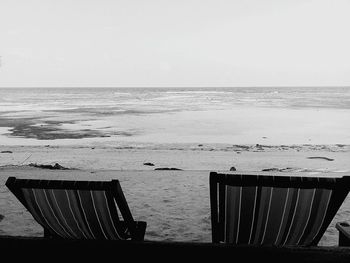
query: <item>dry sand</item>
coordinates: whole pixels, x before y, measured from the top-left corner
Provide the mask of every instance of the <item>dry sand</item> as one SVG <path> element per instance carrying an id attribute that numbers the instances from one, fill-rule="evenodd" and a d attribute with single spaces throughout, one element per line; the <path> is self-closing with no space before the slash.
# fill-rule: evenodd
<path id="1" fill-rule="evenodd" d="M 349 151 L 349 146 L 329 146 L 277 147 L 243 146 L 225 150 L 214 148 L 209 148 L 204 145 L 196 148 L 152 149 L 133 148 L 77 147 L 12 146 L 0 148 L 0 212 L 4 217 L 0 224 L 0 235 L 41 236 L 43 232 L 41 228 L 4 185 L 6 180 L 10 176 L 25 178 L 63 179 L 86 180 L 107 180 L 113 178 L 119 179 L 135 219 L 147 221 L 148 225 L 145 240 L 168 241 L 186 241 L 211 242 L 211 234 L 209 196 L 209 172 L 220 170 L 228 171 L 233 165 L 239 171 L 259 171 L 272 168 L 284 170 L 276 174 L 284 175 L 297 174 L 301 175 L 338 176 L 350 174 Z M 337 245 L 338 234 L 334 227 L 335 222 L 348 220 L 350 216 L 350 200 L 347 198 L 321 241 L 319 245 L 330 246 Z M 67 170 L 51 170 L 29 167 L 29 163 L 46 164 L 58 164 L 73 169 Z M 154 168 L 171 167 L 182 169 L 184 171 L 154 171 Z M 144 162 L 151 162 L 155 166 L 145 166 Z"/>

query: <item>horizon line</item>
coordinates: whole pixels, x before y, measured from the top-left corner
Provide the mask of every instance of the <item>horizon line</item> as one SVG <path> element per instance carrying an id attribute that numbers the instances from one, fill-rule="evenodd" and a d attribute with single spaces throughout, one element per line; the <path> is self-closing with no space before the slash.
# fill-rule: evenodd
<path id="1" fill-rule="evenodd" d="M 273 85 L 269 86 L 265 85 L 266 86 L 36 86 L 38 87 L 32 86 L 12 86 L 4 87 L 0 86 L 0 89 L 21 88 L 350 88 L 350 85 L 316 85 L 290 85 L 282 86 L 284 85 L 279 86 Z"/>

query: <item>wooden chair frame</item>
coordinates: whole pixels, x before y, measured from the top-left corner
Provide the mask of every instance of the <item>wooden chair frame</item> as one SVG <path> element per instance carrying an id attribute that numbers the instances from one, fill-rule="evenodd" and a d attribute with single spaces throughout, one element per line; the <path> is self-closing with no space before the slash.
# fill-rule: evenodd
<path id="1" fill-rule="evenodd" d="M 121 214 L 124 221 L 121 221 L 121 224 L 125 224 L 129 231 L 133 240 L 143 240 L 144 238 L 146 227 L 146 222 L 134 220 L 123 192 L 118 180 L 104 181 L 82 181 L 60 180 L 51 180 L 29 179 L 18 179 L 14 177 L 9 177 L 6 182 L 6 185 L 9 189 L 18 199 L 23 205 L 27 208 L 26 202 L 24 198 L 22 193 L 21 188 L 46 189 L 54 189 L 77 190 L 97 190 L 110 191 L 119 209 Z M 49 231 L 44 228 L 44 236 L 47 237 L 49 236 Z"/>
<path id="2" fill-rule="evenodd" d="M 315 239 L 313 245 L 317 245 L 324 232 L 332 220 L 337 211 L 336 207 L 340 206 L 350 189 L 350 176 L 344 176 L 335 180 L 329 180 L 329 177 L 317 177 L 319 180 L 314 180 L 315 177 L 282 176 L 275 176 L 251 174 L 226 174 L 214 172 L 211 172 L 209 177 L 210 193 L 211 218 L 212 230 L 212 243 L 218 243 L 223 242 L 225 214 L 225 207 L 224 203 L 225 195 L 225 185 L 236 186 L 261 186 L 281 188 L 298 188 L 302 189 L 319 188 L 336 190 L 335 194 L 333 197 L 335 203 L 340 205 L 338 206 L 330 207 L 330 211 L 325 218 L 324 223 L 319 235 Z"/>

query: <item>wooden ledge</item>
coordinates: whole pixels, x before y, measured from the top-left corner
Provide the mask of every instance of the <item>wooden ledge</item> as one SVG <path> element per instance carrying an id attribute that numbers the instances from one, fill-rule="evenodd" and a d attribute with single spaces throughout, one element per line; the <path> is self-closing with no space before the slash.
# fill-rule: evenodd
<path id="1" fill-rule="evenodd" d="M 31 259 L 38 261 L 56 260 L 97 260 L 102 263 L 104 259 L 107 262 L 131 259 L 151 260 L 159 260 L 163 262 L 178 260 L 185 260 L 191 258 L 198 260 L 216 260 L 223 259 L 236 262 L 291 262 L 295 263 L 308 262 L 350 262 L 350 248 L 344 247 L 285 247 L 281 248 L 266 246 L 234 246 L 223 244 L 180 242 L 166 242 L 146 241 L 142 242 L 126 241 L 103 241 L 71 240 L 56 240 L 41 238 L 1 236 L 0 239 L 0 246 L 2 257 L 10 256 L 11 261 L 21 258 L 28 260 Z"/>

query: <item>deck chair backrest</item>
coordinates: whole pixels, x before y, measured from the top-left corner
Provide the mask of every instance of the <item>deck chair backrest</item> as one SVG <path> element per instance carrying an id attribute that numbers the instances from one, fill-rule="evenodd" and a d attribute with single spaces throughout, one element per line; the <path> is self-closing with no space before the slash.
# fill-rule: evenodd
<path id="1" fill-rule="evenodd" d="M 210 194 L 211 204 L 212 238 L 214 243 L 225 242 L 223 243 L 258 245 L 293 246 L 300 246 L 317 245 L 325 231 L 349 192 L 349 177 L 336 178 L 300 177 L 255 175 L 221 174 L 213 172 L 210 175 Z"/>
<path id="2" fill-rule="evenodd" d="M 131 238 L 135 227 L 135 223 L 130 212 L 118 180 L 113 180 L 109 182 L 103 181 L 71 181 L 49 180 L 18 179 L 11 177 L 7 180 L 6 185 L 15 195 L 44 229 L 46 235 L 63 238 L 78 239 L 93 239 L 122 240 Z M 118 207 L 121 215 L 121 219 L 118 212 Z"/>

